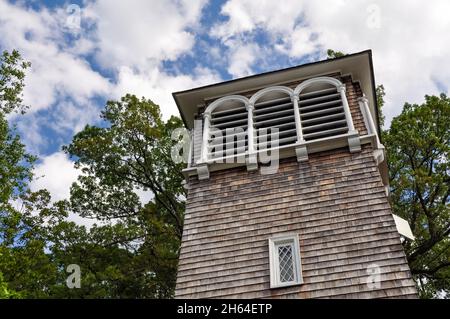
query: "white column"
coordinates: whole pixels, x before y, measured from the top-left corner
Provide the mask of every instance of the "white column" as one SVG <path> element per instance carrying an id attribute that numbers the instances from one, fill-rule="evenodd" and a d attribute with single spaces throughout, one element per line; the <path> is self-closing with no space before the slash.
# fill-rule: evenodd
<path id="1" fill-rule="evenodd" d="M 302 128 L 301 119 L 299 109 L 299 103 L 298 105 L 299 100 L 299 96 L 295 95 L 293 95 L 292 94 L 291 99 L 293 103 L 294 111 L 294 115 L 296 126 L 297 138 L 297 142 L 300 143 L 304 142 Z"/>
<path id="2" fill-rule="evenodd" d="M 367 127 L 368 133 L 375 135 L 375 142 L 373 155 L 377 165 L 385 160 L 385 155 L 384 146 L 380 142 L 379 136 L 373 120 L 368 103 L 368 100 L 364 94 L 363 97 L 360 97 L 357 99 L 361 109 L 364 119 L 364 121 Z"/>
<path id="3" fill-rule="evenodd" d="M 250 154 L 255 152 L 254 143 L 254 128 L 253 117 L 254 105 L 252 104 L 247 104 L 246 106 L 248 118 L 247 121 L 247 125 L 248 145 L 248 153 Z"/>
<path id="4" fill-rule="evenodd" d="M 365 119 L 365 123 L 367 123 L 367 127 L 369 135 L 370 134 L 374 134 L 376 135 L 377 143 L 377 148 L 380 144 L 379 140 L 378 133 L 373 120 L 368 103 L 368 100 L 364 94 L 363 97 L 359 97 L 358 100 L 363 115 Z"/>
<path id="5" fill-rule="evenodd" d="M 201 151 L 201 162 L 205 163 L 208 159 L 208 145 L 209 135 L 210 129 L 211 115 L 208 111 L 203 114 L 204 121 L 203 126 L 203 137 Z"/>
<path id="6" fill-rule="evenodd" d="M 194 148 L 194 134 L 192 130 L 190 130 L 189 132 L 188 130 L 189 138 L 189 149 L 187 162 L 187 166 L 189 169 L 192 165 L 193 156 Z"/>
<path id="7" fill-rule="evenodd" d="M 300 114 L 299 107 L 299 95 L 293 95 L 292 94 L 291 99 L 293 103 L 294 111 L 294 117 L 296 126 L 297 140 L 297 144 L 301 144 L 300 145 L 296 147 L 295 151 L 298 163 L 299 162 L 308 161 L 308 153 L 304 138 L 303 139 L 303 134 Z"/>
<path id="8" fill-rule="evenodd" d="M 250 171 L 257 170 L 258 167 L 257 162 L 257 156 L 254 141 L 254 128 L 253 117 L 254 105 L 249 103 L 250 104 L 246 104 L 247 113 L 248 117 L 247 122 L 247 130 L 248 146 L 247 169 L 248 170 Z"/>
<path id="9" fill-rule="evenodd" d="M 341 101 L 342 101 L 345 114 L 349 131 L 350 132 L 354 131 L 354 126 L 350 110 L 348 102 L 346 96 L 346 90 L 345 85 L 341 85 L 338 89 L 338 90 L 340 93 L 341 97 Z"/>
<path id="10" fill-rule="evenodd" d="M 346 119 L 348 128 L 348 143 L 350 151 L 351 152 L 357 152 L 361 151 L 361 145 L 359 136 L 358 131 L 355 130 L 350 109 L 346 96 L 346 89 L 344 84 L 337 88 L 340 93 Z"/>

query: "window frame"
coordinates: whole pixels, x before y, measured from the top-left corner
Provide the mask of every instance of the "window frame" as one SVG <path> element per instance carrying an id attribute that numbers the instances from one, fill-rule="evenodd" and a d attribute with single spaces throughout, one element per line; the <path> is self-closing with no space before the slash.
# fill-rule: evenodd
<path id="1" fill-rule="evenodd" d="M 298 234 L 290 234 L 286 235 L 273 237 L 268 239 L 269 245 L 270 276 L 270 288 L 279 288 L 292 286 L 299 285 L 303 284 L 302 270 L 301 263 L 301 259 Z M 278 249 L 277 249 L 280 245 L 290 244 L 292 248 L 294 276 L 294 281 L 284 282 L 280 282 L 280 271 Z"/>

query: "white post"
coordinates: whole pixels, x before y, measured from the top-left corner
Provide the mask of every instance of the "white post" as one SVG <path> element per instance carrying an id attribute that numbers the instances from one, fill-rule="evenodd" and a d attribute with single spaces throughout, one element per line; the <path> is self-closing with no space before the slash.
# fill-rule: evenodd
<path id="1" fill-rule="evenodd" d="M 299 100 L 299 96 L 295 95 L 293 95 L 292 94 L 291 99 L 293 103 L 294 111 L 294 115 L 296 127 L 297 137 L 297 141 L 298 143 L 302 143 L 304 142 L 302 128 L 301 119 L 299 109 L 299 103 L 298 105 Z"/>
<path id="2" fill-rule="evenodd" d="M 194 148 L 194 134 L 191 129 L 188 133 L 189 135 L 189 149 L 187 162 L 187 166 L 189 169 L 192 165 L 193 156 Z"/>
<path id="3" fill-rule="evenodd" d="M 201 162 L 206 163 L 208 159 L 208 145 L 209 135 L 210 129 L 211 115 L 208 111 L 203 114 L 204 121 L 203 130 L 203 137 L 201 151 Z"/>
<path id="4" fill-rule="evenodd" d="M 358 131 L 355 130 L 350 109 L 346 96 L 346 91 L 345 84 L 343 84 L 337 88 L 340 93 L 341 99 L 343 106 L 348 128 L 348 141 L 350 152 L 357 152 L 361 151 L 361 145 Z"/>
<path id="5" fill-rule="evenodd" d="M 376 147 L 379 148 L 380 145 L 378 133 L 373 120 L 368 103 L 368 100 L 364 94 L 363 96 L 358 98 L 358 101 L 363 115 L 365 119 L 365 123 L 367 124 L 368 133 L 371 134 L 375 134 L 377 143 Z"/>
<path id="6" fill-rule="evenodd" d="M 247 122 L 247 128 L 248 148 L 247 169 L 248 170 L 250 171 L 255 170 L 258 168 L 257 164 L 256 151 L 254 143 L 254 132 L 253 117 L 254 105 L 249 103 L 250 104 L 246 104 L 247 113 L 248 117 Z"/>
<path id="7" fill-rule="evenodd" d="M 294 111 L 294 117 L 296 126 L 297 140 L 297 144 L 301 145 L 297 146 L 295 150 L 297 159 L 298 162 L 307 161 L 308 159 L 308 154 L 307 149 L 303 135 L 301 120 L 299 108 L 299 95 L 293 95 L 292 94 L 291 99 L 293 103 Z"/>
<path id="8" fill-rule="evenodd" d="M 341 101 L 342 101 L 345 114 L 347 122 L 349 133 L 354 131 L 354 126 L 350 110 L 346 96 L 346 88 L 344 84 L 338 88 L 339 93 L 340 91 Z"/>

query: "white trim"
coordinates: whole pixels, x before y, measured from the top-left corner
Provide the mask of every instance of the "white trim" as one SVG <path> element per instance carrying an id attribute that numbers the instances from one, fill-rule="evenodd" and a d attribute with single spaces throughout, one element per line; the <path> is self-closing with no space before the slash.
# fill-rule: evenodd
<path id="1" fill-rule="evenodd" d="M 208 148 L 209 142 L 208 144 L 209 137 L 210 125 L 211 117 L 211 113 L 207 113 L 206 111 L 203 115 L 204 120 L 203 125 L 203 135 L 202 140 L 201 151 L 200 162 L 204 162 L 203 163 L 208 161 L 208 157 L 209 151 L 208 153 Z"/>
<path id="2" fill-rule="evenodd" d="M 307 153 L 310 154 L 334 149 L 347 146 L 349 134 L 347 133 L 337 135 L 309 141 L 304 144 L 294 144 L 279 146 L 269 149 L 280 153 L 280 159 L 296 156 L 296 149 L 304 146 L 308 149 Z M 203 164 L 211 165 L 209 168 L 210 172 L 217 171 L 228 168 L 245 166 L 246 162 L 234 161 L 230 163 L 226 163 L 227 160 L 236 159 L 245 155 L 248 153 L 243 153 L 236 155 L 230 155 L 213 159 L 209 159 L 208 162 Z M 360 141 L 361 145 L 368 144 L 374 146 L 376 142 L 375 141 L 376 136 L 374 134 L 370 135 L 365 135 L 360 137 Z M 193 167 L 183 169 L 182 172 L 186 178 L 190 176 L 197 176 L 197 166 L 191 166 Z M 259 156 L 259 153 L 266 150 L 261 150 L 256 152 Z M 383 182 L 386 186 L 386 183 L 383 179 Z"/>
<path id="3" fill-rule="evenodd" d="M 190 139 L 189 152 L 188 157 L 187 166 L 189 169 L 192 165 L 193 160 L 194 144 L 194 134 L 192 130 L 190 130 L 189 133 Z"/>
<path id="4" fill-rule="evenodd" d="M 343 105 L 344 110 L 347 121 L 347 125 L 349 130 L 349 132 L 355 131 L 352 117 L 350 109 L 347 98 L 346 97 L 346 88 L 344 84 L 342 84 L 339 88 L 338 86 L 338 90 L 341 96 L 341 100 Z"/>
<path id="5" fill-rule="evenodd" d="M 368 131 L 368 134 L 375 134 L 376 136 L 377 142 L 376 149 L 380 148 L 380 143 L 376 127 L 375 126 L 372 115 L 369 108 L 368 101 L 368 100 L 364 94 L 363 95 L 363 96 L 358 98 L 357 100 L 359 104 L 361 112 L 363 115 L 364 122 Z"/>
<path id="6" fill-rule="evenodd" d="M 253 94 L 250 98 L 240 95 L 232 95 L 221 97 L 210 104 L 206 109 L 203 115 L 204 120 L 203 125 L 203 134 L 200 158 L 196 164 L 202 164 L 211 163 L 210 153 L 208 148 L 209 144 L 209 135 L 211 128 L 211 120 L 212 112 L 224 102 L 233 100 L 242 102 L 246 109 L 247 117 L 248 150 L 236 156 L 246 156 L 249 171 L 257 169 L 257 162 L 255 163 L 255 156 L 258 152 L 255 147 L 255 135 L 253 125 L 253 112 L 256 101 L 266 94 L 272 92 L 282 92 L 289 96 L 293 104 L 297 141 L 293 145 L 297 146 L 296 153 L 298 161 L 304 161 L 308 160 L 308 150 L 303 134 L 302 123 L 299 105 L 299 100 L 301 92 L 306 88 L 315 83 L 326 83 L 336 87 L 337 90 L 340 94 L 348 129 L 348 145 L 351 152 L 356 152 L 361 150 L 359 134 L 354 128 L 352 117 L 345 92 L 345 85 L 339 80 L 333 77 L 325 76 L 320 76 L 303 81 L 294 90 L 286 86 L 277 85 L 264 88 Z M 217 157 L 212 162 L 218 161 Z M 365 106 L 359 105 L 363 108 Z"/>
<path id="7" fill-rule="evenodd" d="M 240 101 L 246 106 L 249 102 L 248 98 L 245 97 L 241 95 L 228 95 L 230 96 L 225 96 L 216 100 L 209 105 L 208 106 L 205 111 L 204 113 L 208 113 L 210 114 L 219 106 L 223 103 L 231 100 Z"/>
<path id="8" fill-rule="evenodd" d="M 283 86 L 288 87 L 286 86 L 292 83 L 304 81 L 310 79 L 311 79 L 311 75 L 301 77 L 297 77 L 287 81 L 279 81 L 271 83 L 272 86 Z M 339 73 L 339 77 L 348 76 L 346 75 L 351 75 L 351 73 L 343 74 L 341 74 L 342 70 L 340 69 L 336 69 L 336 70 L 328 72 L 321 72 L 316 74 L 317 77 L 331 77 Z M 246 93 L 252 91 L 258 91 L 263 89 L 267 87 L 267 85 L 261 85 L 253 87 L 247 89 L 236 91 L 234 91 L 234 94 L 241 95 L 239 94 Z M 223 96 L 224 95 L 216 95 L 212 96 L 209 96 L 203 99 L 207 103 Z M 359 80 L 355 80 L 358 81 L 359 83 Z"/>
<path id="9" fill-rule="evenodd" d="M 299 285 L 303 283 L 300 249 L 299 246 L 299 239 L 298 234 L 285 234 L 287 235 L 273 237 L 268 239 L 269 245 L 269 252 L 270 274 L 270 288 L 278 288 L 291 286 L 295 285 Z M 292 251 L 293 268 L 294 272 L 294 280 L 289 282 L 281 282 L 279 276 L 280 271 L 279 266 L 279 259 L 277 247 L 284 244 L 289 244 L 293 248 Z"/>
<path id="10" fill-rule="evenodd" d="M 342 87 L 342 82 L 335 78 L 326 76 L 323 76 L 319 77 L 315 77 L 307 80 L 299 84 L 294 90 L 294 94 L 298 96 L 299 95 L 300 95 L 303 90 L 309 86 L 316 83 L 327 83 L 333 85 L 338 89 L 341 85 Z"/>
<path id="11" fill-rule="evenodd" d="M 297 95 L 292 95 L 291 99 L 293 103 L 294 111 L 294 116 L 296 125 L 297 133 L 297 142 L 302 143 L 304 142 L 303 134 L 303 130 L 301 120 L 299 109 L 299 105 L 298 104 L 299 100 L 299 96 Z"/>
<path id="12" fill-rule="evenodd" d="M 289 97 L 293 95 L 295 93 L 294 92 L 291 88 L 284 86 L 271 86 L 260 90 L 254 94 L 252 96 L 250 99 L 250 104 L 252 104 L 254 105 L 259 98 L 268 93 L 273 92 L 282 92 L 288 95 Z"/>

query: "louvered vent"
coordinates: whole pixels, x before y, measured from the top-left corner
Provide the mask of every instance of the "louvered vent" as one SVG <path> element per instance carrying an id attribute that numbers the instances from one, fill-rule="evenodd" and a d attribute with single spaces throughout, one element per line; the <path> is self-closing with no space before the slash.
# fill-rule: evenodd
<path id="1" fill-rule="evenodd" d="M 259 150 L 269 148 L 273 146 L 282 146 L 292 144 L 297 141 L 293 104 L 290 97 L 283 93 L 278 92 L 269 94 L 260 99 L 255 103 L 255 107 L 253 115 L 254 124 L 257 134 L 256 148 Z M 276 145 L 271 139 L 271 134 L 278 131 L 278 140 Z"/>
<path id="2" fill-rule="evenodd" d="M 280 86 L 269 87 L 257 92 L 249 99 L 245 97 L 236 95 L 222 98 L 210 104 L 210 125 L 203 138 L 209 137 L 207 144 L 207 149 L 202 149 L 202 158 L 216 160 L 244 154 L 248 151 L 248 116 L 247 105 L 253 105 L 251 132 L 253 132 L 252 151 L 258 151 L 270 148 L 294 145 L 298 142 L 302 143 L 302 137 L 305 142 L 341 135 L 347 133 L 352 125 L 351 119 L 347 119 L 348 110 L 344 109 L 348 105 L 341 100 L 341 91 L 336 88 L 342 85 L 338 80 L 327 78 L 317 78 L 317 80 L 312 79 L 302 83 L 294 89 Z M 298 96 L 298 114 L 294 107 L 291 96 Z M 296 120 L 300 120 L 302 133 L 297 132 Z M 301 116 L 296 118 L 295 114 Z"/>
<path id="3" fill-rule="evenodd" d="M 244 104 L 225 104 L 218 108 L 212 113 L 209 146 L 210 157 L 213 159 L 244 153 L 247 149 L 247 111 Z"/>
<path id="4" fill-rule="evenodd" d="M 335 86 L 331 88 L 308 88 L 308 92 L 300 94 L 299 99 L 299 108 L 303 132 L 303 138 L 307 141 L 333 136 L 346 133 L 348 129 L 343 106 L 340 95 Z"/>

